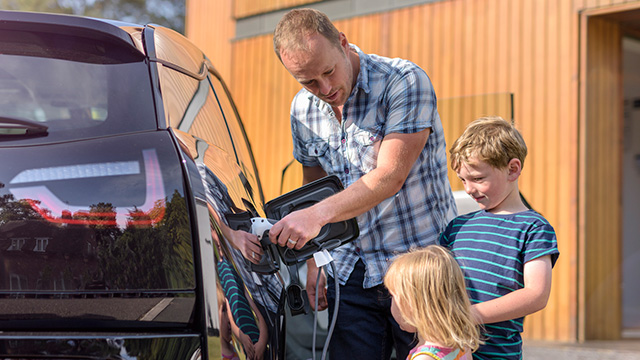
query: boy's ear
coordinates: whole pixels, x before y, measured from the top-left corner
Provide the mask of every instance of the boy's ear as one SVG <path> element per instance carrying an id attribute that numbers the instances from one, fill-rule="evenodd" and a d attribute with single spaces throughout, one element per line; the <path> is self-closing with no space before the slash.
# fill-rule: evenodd
<path id="1" fill-rule="evenodd" d="M 517 180 L 520 174 L 522 169 L 522 165 L 520 160 L 516 158 L 514 158 L 509 161 L 508 166 L 508 177 L 510 181 L 514 181 Z"/>

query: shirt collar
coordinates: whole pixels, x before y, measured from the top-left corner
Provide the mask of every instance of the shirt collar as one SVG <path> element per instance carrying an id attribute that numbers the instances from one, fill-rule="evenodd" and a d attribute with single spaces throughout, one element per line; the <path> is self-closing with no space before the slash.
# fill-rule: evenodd
<path id="1" fill-rule="evenodd" d="M 361 88 L 366 94 L 370 92 L 368 71 L 369 73 L 370 56 L 362 52 L 360 48 L 353 44 L 350 44 L 350 48 L 356 51 L 359 56 L 360 66 L 360 70 L 356 81 L 355 88 Z"/>

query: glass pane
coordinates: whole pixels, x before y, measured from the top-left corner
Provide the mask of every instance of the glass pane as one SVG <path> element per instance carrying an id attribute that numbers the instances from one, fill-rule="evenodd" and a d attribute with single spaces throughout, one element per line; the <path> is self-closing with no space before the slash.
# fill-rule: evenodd
<path id="1" fill-rule="evenodd" d="M 40 143 L 99 136 L 156 128 L 154 107 L 148 70 L 141 54 L 132 54 L 130 49 L 122 49 L 107 45 L 99 51 L 102 45 L 96 41 L 90 46 L 86 44 L 88 40 L 67 36 L 1 30 L 0 35 L 0 115 L 5 123 L 24 121 L 48 127 L 46 137 L 2 137 L 0 141 L 19 141 L 23 143 Z M 122 91 L 133 88 L 137 91 Z"/>

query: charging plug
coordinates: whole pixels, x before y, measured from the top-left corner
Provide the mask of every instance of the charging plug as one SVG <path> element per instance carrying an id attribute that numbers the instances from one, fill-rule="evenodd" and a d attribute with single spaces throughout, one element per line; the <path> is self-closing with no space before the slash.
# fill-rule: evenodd
<path id="1" fill-rule="evenodd" d="M 287 298 L 287 302 L 292 316 L 303 314 L 307 314 L 309 307 L 306 300 L 307 298 L 307 294 L 306 290 L 302 289 L 300 285 L 296 284 L 290 284 L 286 290 Z"/>
<path id="2" fill-rule="evenodd" d="M 251 218 L 251 232 L 257 236 L 263 250 L 263 255 L 258 264 L 247 261 L 252 271 L 264 274 L 271 274 L 279 270 L 279 264 L 275 247 L 270 241 L 269 236 L 269 231 L 275 221 L 270 219 L 255 217 L 257 218 Z"/>
<path id="3" fill-rule="evenodd" d="M 251 232 L 256 235 L 258 236 L 259 240 L 261 240 L 265 232 L 265 231 L 270 230 L 273 225 L 269 219 L 257 217 L 251 219 Z"/>

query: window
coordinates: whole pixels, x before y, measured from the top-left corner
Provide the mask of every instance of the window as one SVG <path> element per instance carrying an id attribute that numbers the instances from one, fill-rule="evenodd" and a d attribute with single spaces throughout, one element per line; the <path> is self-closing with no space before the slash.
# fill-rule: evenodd
<path id="1" fill-rule="evenodd" d="M 165 110 L 169 126 L 202 139 L 210 144 L 214 145 L 227 152 L 231 157 L 235 158 L 234 147 L 221 110 L 207 79 L 201 81 L 166 67 L 160 67 L 160 73 L 162 90 L 164 95 Z"/>
<path id="2" fill-rule="evenodd" d="M 232 158 L 235 160 L 236 157 L 233 143 L 225 122 L 224 117 L 207 79 L 201 81 L 190 105 L 197 103 L 196 99 L 199 95 L 203 100 L 197 112 L 193 112 L 193 120 L 191 120 L 191 124 L 188 128 L 178 128 L 205 140 L 210 144 L 214 145 L 223 150 Z M 184 118 L 190 115 L 191 109 L 186 110 Z"/>
<path id="3" fill-rule="evenodd" d="M 6 30 L 2 29 L 0 33 L 0 117 L 30 122 L 48 127 L 46 137 L 27 137 L 19 140 L 24 143 L 40 143 L 99 136 L 156 128 L 150 77 L 142 55 L 125 51 L 111 44 L 88 40 L 82 37 L 58 34 Z M 121 91 L 133 88 L 137 91 Z M 100 47 L 105 53 L 99 52 Z"/>
<path id="4" fill-rule="evenodd" d="M 12 239 L 11 240 L 11 246 L 6 250 L 11 251 L 20 251 L 24 245 L 26 239 L 24 238 L 14 238 Z"/>
<path id="5" fill-rule="evenodd" d="M 48 244 L 49 238 L 36 238 L 36 244 L 33 250 L 35 252 L 45 252 L 45 250 Z"/>

